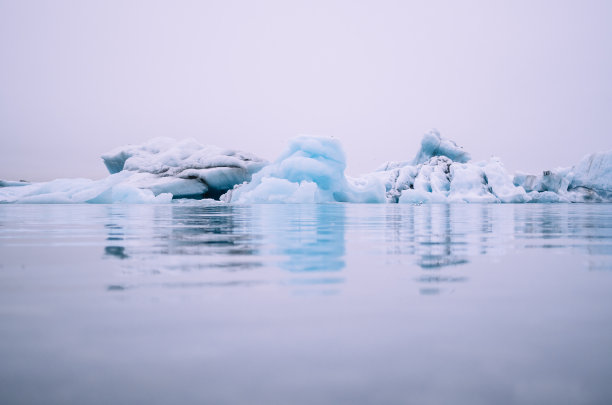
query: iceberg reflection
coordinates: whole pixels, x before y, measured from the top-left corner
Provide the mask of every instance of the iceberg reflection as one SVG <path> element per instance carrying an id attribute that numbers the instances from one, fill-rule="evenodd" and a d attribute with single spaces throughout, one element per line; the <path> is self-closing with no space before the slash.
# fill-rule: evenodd
<path id="1" fill-rule="evenodd" d="M 273 247 L 271 253 L 283 255 L 284 259 L 280 263 L 280 267 L 291 272 L 302 272 L 339 271 L 345 267 L 344 257 L 345 253 L 345 206 L 338 204 L 315 204 L 301 205 L 266 206 L 261 212 L 268 229 L 275 230 L 271 234 Z"/>
<path id="2" fill-rule="evenodd" d="M 424 288 L 445 289 L 470 280 L 469 265 L 477 256 L 491 255 L 500 257 L 520 249 L 569 249 L 589 256 L 589 270 L 612 269 L 612 226 L 608 213 L 600 206 L 542 205 L 451 205 L 447 204 L 374 206 L 338 204 L 283 204 L 241 205 L 219 204 L 179 205 L 164 206 L 124 207 L 108 206 L 105 219 L 106 241 L 103 256 L 121 260 L 123 266 L 138 273 L 152 274 L 203 271 L 221 279 L 197 280 L 198 285 L 236 285 L 237 280 L 253 286 L 265 283 L 299 286 L 338 285 L 345 281 L 338 273 L 346 267 L 347 244 L 348 233 L 365 237 L 368 242 L 367 248 L 376 250 L 383 263 L 411 263 L 421 271 L 413 279 Z M 278 274 L 269 273 L 272 268 L 286 270 L 293 279 L 279 281 Z M 245 271 L 249 278 L 228 279 L 218 275 Z M 337 273 L 332 278 L 323 273 Z"/>
<path id="3" fill-rule="evenodd" d="M 125 207 L 108 207 L 105 227 L 107 231 L 107 245 L 103 249 L 106 257 L 124 259 L 124 267 L 138 273 L 157 274 L 180 271 L 189 272 L 217 269 L 225 273 L 248 270 L 273 265 L 292 273 L 337 272 L 345 267 L 345 207 L 339 204 L 319 205 L 274 205 L 242 206 L 223 204 L 201 205 L 144 206 L 131 209 L 126 214 Z M 310 285 L 337 284 L 344 281 L 340 277 L 321 277 L 281 282 L 287 285 Z M 237 280 L 233 279 L 210 282 L 193 282 L 200 286 L 239 285 L 260 285 L 263 280 Z"/>
<path id="4" fill-rule="evenodd" d="M 338 286 L 345 282 L 344 277 L 323 275 L 325 273 L 336 273 L 345 268 L 345 232 L 346 210 L 345 206 L 340 204 L 293 204 L 277 206 L 271 205 L 260 206 L 260 212 L 263 224 L 262 228 L 270 230 L 270 254 L 275 257 L 279 257 L 278 267 L 293 273 L 292 278 L 283 283 L 294 288 L 294 292 L 298 294 L 332 295 L 338 293 Z"/>

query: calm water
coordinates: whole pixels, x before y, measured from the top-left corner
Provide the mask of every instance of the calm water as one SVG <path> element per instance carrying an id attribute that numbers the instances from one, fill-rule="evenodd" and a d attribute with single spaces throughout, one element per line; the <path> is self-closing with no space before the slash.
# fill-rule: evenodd
<path id="1" fill-rule="evenodd" d="M 0 403 L 76 404 L 171 403 L 237 404 L 611 404 L 612 396 L 612 205 L 271 205 L 249 206 L 179 204 L 163 206 L 75 205 L 0 206 Z"/>

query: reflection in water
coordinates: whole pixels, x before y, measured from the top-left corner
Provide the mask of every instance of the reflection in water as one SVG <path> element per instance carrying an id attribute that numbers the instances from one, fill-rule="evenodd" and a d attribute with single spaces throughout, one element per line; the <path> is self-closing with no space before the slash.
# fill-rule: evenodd
<path id="1" fill-rule="evenodd" d="M 292 204 L 277 207 L 269 206 L 262 206 L 260 212 L 263 224 L 263 228 L 268 230 L 271 244 L 270 254 L 281 257 L 279 267 L 292 273 L 292 277 L 286 284 L 295 287 L 294 293 L 304 294 L 332 295 L 339 292 L 338 288 L 340 284 L 344 283 L 344 278 L 339 276 L 323 276 L 322 273 L 337 273 L 345 267 L 345 206 L 341 204 L 307 205 Z"/>
<path id="2" fill-rule="evenodd" d="M 612 226 L 610 205 L 589 205 L 582 207 L 574 205 L 558 204 L 560 205 L 538 205 L 529 210 L 517 209 L 514 218 L 517 239 L 527 240 L 523 247 L 531 249 L 572 249 L 588 255 L 588 269 L 593 271 L 612 270 Z"/>
<path id="3" fill-rule="evenodd" d="M 468 281 L 468 277 L 463 275 L 443 274 L 438 273 L 448 268 L 456 271 L 462 265 L 469 263 L 470 247 L 471 239 L 469 230 L 465 229 L 465 224 L 475 225 L 474 221 L 463 221 L 454 212 L 456 206 L 443 204 L 402 207 L 398 209 L 394 206 L 387 207 L 391 211 L 386 216 L 387 228 L 391 230 L 385 241 L 392 246 L 393 254 L 410 256 L 414 262 L 425 272 L 414 280 L 420 284 L 428 284 L 418 289 L 422 295 L 438 295 L 442 290 L 442 286 Z M 492 232 L 488 210 L 484 207 L 479 208 L 480 217 L 478 221 L 479 246 L 478 250 L 482 255 L 487 252 L 487 240 L 486 235 Z"/>
<path id="4" fill-rule="evenodd" d="M 394 254 L 416 256 L 416 262 L 421 268 L 434 270 L 448 266 L 454 266 L 468 263 L 465 246 L 467 244 L 466 235 L 460 227 L 461 225 L 454 222 L 455 219 L 452 214 L 453 206 L 444 204 L 421 206 L 410 206 L 399 210 L 389 207 L 390 212 L 386 217 L 387 222 L 386 227 L 393 232 L 388 234 L 387 240 L 392 248 L 390 252 Z"/>
<path id="5" fill-rule="evenodd" d="M 467 263 L 468 261 L 462 253 L 459 247 L 465 243 L 460 240 L 465 236 L 453 228 L 453 224 L 451 220 L 451 205 L 429 206 L 425 212 L 422 219 L 423 229 L 419 229 L 417 236 L 417 250 L 419 258 L 417 262 L 420 267 L 424 269 L 431 269 L 435 270 L 447 266 L 453 266 Z M 432 210 L 432 208 L 437 208 L 440 210 Z"/>
<path id="6" fill-rule="evenodd" d="M 588 268 L 592 270 L 608 270 L 612 268 L 612 222 L 605 206 L 545 205 L 456 205 L 436 204 L 416 206 L 389 205 L 376 207 L 345 204 L 302 205 L 297 204 L 245 206 L 219 204 L 215 205 L 174 205 L 154 207 L 132 208 L 108 206 L 105 222 L 107 245 L 104 249 L 105 256 L 122 260 L 126 268 L 139 273 L 156 274 L 217 270 L 214 275 L 247 271 L 244 277 L 209 281 L 195 285 L 255 285 L 270 282 L 293 286 L 338 286 L 344 282 L 344 276 L 337 273 L 346 267 L 346 239 L 358 237 L 368 239 L 372 249 L 382 245 L 381 262 L 393 260 L 417 265 L 423 273 L 413 277 L 421 292 L 428 295 L 453 290 L 456 285 L 469 281 L 469 262 L 478 256 L 489 255 L 503 256 L 508 250 L 525 249 L 572 249 L 588 255 Z M 269 275 L 255 270 L 273 267 L 283 269 L 292 274 L 289 279 L 271 281 Z"/>
<path id="7" fill-rule="evenodd" d="M 225 206 L 199 206 L 194 207 L 182 206 L 173 207 L 170 216 L 171 221 L 168 234 L 160 235 L 160 239 L 167 243 L 159 244 L 161 254 L 182 255 L 212 255 L 216 254 L 239 255 L 257 255 L 257 250 L 249 243 L 253 236 L 241 227 L 241 219 L 240 214 L 233 206 L 227 205 Z"/>
<path id="8" fill-rule="evenodd" d="M 405 402 L 424 403 L 611 403 L 612 273 L 612 205 L 393 205 L 239 206 L 201 203 L 146 206 L 0 206 L 0 392 L 5 403 L 238 403 L 245 397 L 252 403 L 398 403 Z"/>
<path id="9" fill-rule="evenodd" d="M 345 267 L 344 257 L 345 251 L 345 206 L 340 204 L 324 205 L 288 205 L 270 212 L 269 206 L 262 210 L 264 221 L 269 221 L 267 228 L 272 229 L 273 253 L 283 255 L 286 259 L 279 264 L 281 268 L 294 272 L 303 272 L 338 271 Z"/>
<path id="10" fill-rule="evenodd" d="M 216 205 L 181 205 L 150 207 L 138 211 L 132 216 L 114 207 L 109 207 L 106 228 L 108 232 L 105 256 L 126 259 L 125 267 L 134 271 L 152 274 L 159 274 L 178 271 L 187 272 L 214 269 L 229 272 L 251 270 L 272 264 L 292 273 L 337 272 L 345 266 L 344 258 L 345 250 L 344 236 L 345 208 L 342 204 L 326 205 L 283 205 L 239 206 L 222 204 Z M 343 279 L 339 277 L 327 277 L 296 279 L 297 275 L 282 284 L 306 286 L 327 286 L 342 283 Z M 248 279 L 208 283 L 194 282 L 194 286 L 253 285 L 255 281 Z M 142 240 L 149 240 L 149 244 L 143 244 Z"/>
<path id="11" fill-rule="evenodd" d="M 134 259 L 126 266 L 142 270 L 149 268 L 156 274 L 166 271 L 189 271 L 215 268 L 230 271 L 248 270 L 262 265 L 261 261 L 255 260 L 259 255 L 257 244 L 258 236 L 249 230 L 250 214 L 231 205 L 208 205 L 190 206 L 173 205 L 169 206 L 144 207 L 125 216 L 125 207 L 121 207 L 123 211 L 114 206 L 108 207 L 108 221 L 105 226 L 109 230 L 107 240 L 110 244 L 105 247 L 105 254 L 123 259 L 130 257 Z"/>
<path id="12" fill-rule="evenodd" d="M 129 257 L 125 252 L 125 247 L 123 246 L 106 246 L 105 249 L 105 254 L 109 256 L 114 257 L 121 259 L 125 259 Z"/>
<path id="13" fill-rule="evenodd" d="M 123 227 L 116 222 L 123 220 L 126 216 L 124 212 L 116 207 L 112 206 L 108 208 L 108 218 L 109 222 L 105 224 L 105 228 L 108 230 L 108 235 L 106 239 L 111 244 L 105 247 L 105 255 L 111 257 L 122 259 L 126 259 L 129 257 L 125 252 L 125 246 L 121 243 L 124 239 Z"/>
<path id="14" fill-rule="evenodd" d="M 505 255 L 507 249 L 535 248 L 542 249 L 576 249 L 589 255 L 588 268 L 592 270 L 612 269 L 612 228 L 611 213 L 600 205 L 582 206 L 561 204 L 555 205 L 544 204 L 540 205 L 442 205 L 432 204 L 408 207 L 392 205 L 385 207 L 386 243 L 386 255 L 394 257 L 408 257 L 425 272 L 462 272 L 463 265 L 468 264 L 472 257 L 483 255 Z M 419 283 L 434 283 L 441 286 L 469 280 L 467 275 L 448 275 L 439 273 L 435 276 L 422 275 L 414 279 Z M 442 289 L 428 287 L 420 290 L 424 294 L 430 295 Z"/>

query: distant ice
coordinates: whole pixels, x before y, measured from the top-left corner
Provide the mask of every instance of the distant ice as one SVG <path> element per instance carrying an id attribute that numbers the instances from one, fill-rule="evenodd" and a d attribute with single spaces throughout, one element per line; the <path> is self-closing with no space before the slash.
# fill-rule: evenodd
<path id="1" fill-rule="evenodd" d="M 370 203 L 555 203 L 612 201 L 612 151 L 590 154 L 573 167 L 545 170 L 539 174 L 508 173 L 498 158 L 477 162 L 471 161 L 470 154 L 460 146 L 432 131 L 423 137 L 419 151 L 412 160 L 384 163 L 377 171 L 355 178 L 345 175 L 346 159 L 339 141 L 332 138 L 302 136 L 291 140 L 286 151 L 271 164 L 252 154 L 201 144 L 193 140 L 177 141 L 170 138 L 156 138 L 144 144 L 122 146 L 104 154 L 102 158 L 111 175 L 101 180 L 77 179 L 59 179 L 43 183 L 32 183 L 0 180 L 0 203 L 167 203 L 176 198 L 215 199 L 235 203 L 316 203 L 339 202 Z"/>

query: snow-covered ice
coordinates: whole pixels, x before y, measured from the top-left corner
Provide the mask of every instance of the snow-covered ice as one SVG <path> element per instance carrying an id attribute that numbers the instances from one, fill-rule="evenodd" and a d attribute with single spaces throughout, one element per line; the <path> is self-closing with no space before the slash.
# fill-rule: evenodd
<path id="1" fill-rule="evenodd" d="M 366 176 L 374 176 L 382 180 L 386 187 L 386 198 L 387 202 L 412 203 L 451 203 L 458 202 L 481 203 L 512 203 L 612 201 L 612 151 L 587 156 L 576 166 L 544 171 L 538 175 L 519 173 L 511 175 L 507 172 L 498 158 L 493 157 L 486 161 L 472 162 L 469 154 L 453 142 L 440 137 L 437 131 L 424 135 L 421 148 L 413 162 L 387 162 L 374 173 Z"/>
<path id="2" fill-rule="evenodd" d="M 251 179 L 252 174 L 264 167 L 267 162 L 253 154 L 201 144 L 194 140 L 177 141 L 171 138 L 155 138 L 144 144 L 122 146 L 102 155 L 102 159 L 111 174 L 123 171 L 128 171 L 141 174 L 132 178 L 131 182 L 138 188 L 150 188 L 156 194 L 168 192 L 177 197 L 218 197 L 235 185 Z"/>
<path id="3" fill-rule="evenodd" d="M 544 171 L 540 174 L 536 175 L 517 173 L 514 177 L 513 183 L 518 186 L 523 187 L 531 198 L 530 202 L 597 202 L 612 201 L 612 151 L 589 154 L 585 156 L 576 166 Z"/>
<path id="4" fill-rule="evenodd" d="M 301 136 L 291 140 L 285 152 L 271 164 L 253 154 L 201 144 L 193 140 L 176 141 L 170 138 L 157 138 L 140 145 L 121 146 L 101 156 L 111 175 L 101 180 L 77 179 L 59 179 L 43 183 L 34 183 L 0 180 L 0 203 L 166 203 L 177 198 L 212 198 L 234 203 L 315 203 L 338 202 L 373 203 L 516 203 L 601 202 L 612 201 L 612 151 L 595 153 L 587 156 L 574 166 L 543 171 L 539 174 L 508 173 L 498 158 L 473 163 L 468 152 L 451 140 L 441 137 L 437 130 L 424 135 L 416 156 L 411 160 L 385 163 L 374 172 L 355 178 L 345 175 L 346 158 L 339 141 L 333 138 Z"/>
<path id="5" fill-rule="evenodd" d="M 155 138 L 141 145 L 128 145 L 120 147 L 102 155 L 103 161 L 110 173 L 109 177 L 99 180 L 77 179 L 59 179 L 42 183 L 30 183 L 3 181 L 0 184 L 0 203 L 168 203 L 174 198 L 217 198 L 235 185 L 251 179 L 252 174 L 265 166 L 266 161 L 252 154 L 208 145 L 203 145 L 193 140 L 177 141 L 171 138 Z"/>

